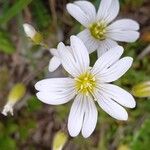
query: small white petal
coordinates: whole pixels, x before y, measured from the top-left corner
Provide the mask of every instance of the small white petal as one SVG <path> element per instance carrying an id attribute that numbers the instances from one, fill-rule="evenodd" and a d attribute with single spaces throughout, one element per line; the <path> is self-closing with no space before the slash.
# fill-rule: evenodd
<path id="1" fill-rule="evenodd" d="M 94 75 L 98 74 L 104 70 L 106 69 L 117 61 L 121 56 L 124 50 L 123 51 L 123 47 L 119 46 L 115 46 L 117 47 L 111 49 L 102 55 L 96 62 L 91 71 Z"/>
<path id="2" fill-rule="evenodd" d="M 91 16 L 87 16 L 89 15 L 85 12 L 84 13 L 84 9 L 83 11 L 82 8 L 78 5 L 70 3 L 68 4 L 67 5 L 67 10 L 72 17 L 73 17 L 84 26 L 87 27 L 88 27 L 91 22 L 90 17 Z"/>
<path id="3" fill-rule="evenodd" d="M 54 48 L 52 48 L 49 50 L 52 55 L 55 56 L 59 57 L 58 50 Z"/>
<path id="4" fill-rule="evenodd" d="M 62 65 L 68 73 L 74 77 L 78 76 L 79 74 L 80 76 L 80 69 L 77 63 L 76 63 L 73 55 L 63 43 L 59 43 L 58 46 L 59 55 Z"/>
<path id="5" fill-rule="evenodd" d="M 100 74 L 97 74 L 97 76 L 100 80 L 100 82 L 112 82 L 118 79 L 124 74 L 125 74 L 130 67 L 131 67 L 133 60 L 133 58 L 129 57 L 125 57 L 119 60 L 114 64 L 107 69 L 106 69 L 102 71 L 98 73 Z"/>
<path id="6" fill-rule="evenodd" d="M 139 24 L 135 21 L 131 19 L 121 19 L 119 20 L 118 20 L 114 22 L 107 27 L 107 30 L 139 30 Z"/>
<path id="7" fill-rule="evenodd" d="M 42 91 L 37 93 L 36 95 L 38 99 L 44 103 L 54 105 L 58 105 L 66 103 L 73 99 L 75 95 L 75 90 L 73 89 L 67 89 L 69 90 L 65 90 L 62 92 L 49 92 L 49 93 L 44 91 L 44 92 Z"/>
<path id="8" fill-rule="evenodd" d="M 114 19 L 115 19 L 118 14 L 119 10 L 119 1 L 117 0 L 101 0 L 101 1 L 98 11 L 97 16 L 97 20 L 99 21 L 103 21 L 107 23 L 109 23 Z"/>
<path id="9" fill-rule="evenodd" d="M 61 63 L 59 58 L 54 56 L 50 59 L 49 64 L 49 71 L 52 72 L 56 70 L 60 65 Z"/>
<path id="10" fill-rule="evenodd" d="M 54 91 L 54 92 L 56 91 L 60 92 L 58 91 L 62 91 L 67 88 L 72 88 L 74 85 L 74 80 L 70 78 L 51 78 L 49 79 L 44 79 L 40 81 L 38 81 L 35 85 L 35 89 L 39 91 L 51 92 Z"/>
<path id="11" fill-rule="evenodd" d="M 107 113 L 114 118 L 118 120 L 126 120 L 128 119 L 128 115 L 125 109 L 121 106 L 115 102 L 105 95 L 100 92 L 101 91 L 99 91 L 95 93 L 96 99 L 100 107 Z"/>
<path id="12" fill-rule="evenodd" d="M 89 66 L 89 55 L 87 50 L 85 46 L 81 40 L 80 38 L 79 40 L 79 38 L 75 36 L 71 36 L 70 38 L 71 46 L 73 53 L 73 54 L 75 58 L 76 63 L 78 64 L 78 68 L 80 69 L 80 74 L 83 73 L 84 73 L 88 70 Z"/>
<path id="13" fill-rule="evenodd" d="M 138 39 L 140 35 L 139 32 L 135 31 L 127 30 L 122 31 L 124 30 L 112 30 L 111 32 L 110 30 L 108 34 L 107 32 L 107 36 L 112 39 L 117 41 L 126 42 L 134 42 Z"/>
<path id="14" fill-rule="evenodd" d="M 105 95 L 111 99 L 115 101 L 123 106 L 130 108 L 134 108 L 136 104 L 136 103 L 133 97 L 130 93 L 119 87 L 115 85 L 109 84 L 101 84 L 100 87 L 101 90 L 102 88 L 101 93 L 102 91 L 103 95 Z"/>
<path id="15" fill-rule="evenodd" d="M 39 91 L 41 91 L 36 94 L 38 98 L 38 99 L 47 104 L 57 105 L 62 104 L 63 104 L 69 101 L 73 98 L 74 98 L 75 94 L 74 83 L 73 79 L 67 78 L 51 78 L 53 79 L 48 79 L 42 80 L 36 83 L 35 88 Z"/>
<path id="16" fill-rule="evenodd" d="M 84 30 L 80 32 L 77 36 L 81 39 L 87 48 L 88 52 L 91 53 L 97 49 L 99 44 L 99 40 L 94 39 L 92 35 L 91 37 L 91 34 L 89 30 L 88 29 L 84 29 Z"/>
<path id="17" fill-rule="evenodd" d="M 115 47 L 118 46 L 117 42 L 110 39 L 107 39 L 99 42 L 99 46 L 97 50 L 98 58 L 101 56 L 110 49 Z"/>
<path id="18" fill-rule="evenodd" d="M 37 33 L 33 26 L 32 26 L 29 24 L 25 23 L 24 25 L 23 23 L 24 32 L 25 30 L 26 35 L 32 39 L 35 35 Z"/>
<path id="19" fill-rule="evenodd" d="M 96 10 L 94 6 L 91 2 L 85 1 L 75 1 L 74 4 L 78 5 L 81 9 L 87 16 L 90 22 L 93 22 L 95 20 L 96 16 Z"/>
<path id="20" fill-rule="evenodd" d="M 94 103 L 92 98 L 91 97 L 87 97 L 86 102 L 87 103 L 86 106 L 84 119 L 82 129 L 82 133 L 83 137 L 87 138 L 88 137 L 92 134 L 96 126 L 98 113 L 97 110 L 97 109 Z"/>
<path id="21" fill-rule="evenodd" d="M 68 122 L 68 126 L 69 134 L 73 137 L 77 136 L 80 132 L 82 127 L 83 120 L 86 106 L 85 100 L 83 95 L 77 95 L 72 105 L 69 115 Z"/>

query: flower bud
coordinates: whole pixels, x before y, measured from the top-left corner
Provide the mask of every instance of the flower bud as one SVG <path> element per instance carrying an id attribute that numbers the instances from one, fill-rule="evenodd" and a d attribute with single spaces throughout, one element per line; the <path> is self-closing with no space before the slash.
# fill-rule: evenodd
<path id="1" fill-rule="evenodd" d="M 129 150 L 129 147 L 126 145 L 121 145 L 116 149 L 119 150 Z"/>
<path id="2" fill-rule="evenodd" d="M 136 85 L 132 88 L 132 94 L 137 97 L 150 97 L 150 81 L 146 81 L 148 82 L 144 82 Z"/>
<path id="3" fill-rule="evenodd" d="M 34 27 L 29 24 L 25 23 L 24 25 L 23 23 L 23 27 L 25 32 L 27 36 L 28 37 L 36 44 L 42 44 L 43 40 L 43 36 L 38 32 L 36 31 Z"/>
<path id="4" fill-rule="evenodd" d="M 26 89 L 25 85 L 21 83 L 17 83 L 17 84 L 13 86 L 13 87 L 9 93 L 8 98 L 8 100 L 5 106 L 4 107 L 3 111 L 2 112 L 3 115 L 7 116 L 7 115 L 9 111 L 12 116 L 13 114 L 13 108 L 16 103 L 17 102 L 24 96 Z"/>
<path id="5" fill-rule="evenodd" d="M 67 136 L 64 132 L 63 132 L 60 131 L 56 133 L 53 140 L 53 150 L 62 150 L 66 142 L 68 137 Z"/>

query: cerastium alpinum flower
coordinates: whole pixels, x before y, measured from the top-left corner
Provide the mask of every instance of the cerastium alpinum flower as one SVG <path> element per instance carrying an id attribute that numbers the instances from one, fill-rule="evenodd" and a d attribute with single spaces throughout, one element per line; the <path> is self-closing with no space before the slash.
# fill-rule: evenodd
<path id="1" fill-rule="evenodd" d="M 96 50 L 97 50 L 98 54 L 98 56 L 102 56 L 100 55 L 105 52 L 109 49 L 116 46 L 117 42 L 115 41 L 126 42 L 132 42 L 136 41 L 139 37 L 139 32 L 137 31 L 139 28 L 139 24 L 135 21 L 131 19 L 122 19 L 112 22 L 116 17 L 118 15 L 119 9 L 119 1 L 117 0 L 101 0 L 100 6 L 99 6 L 97 14 L 96 15 L 96 10 L 92 3 L 91 3 L 87 1 L 76 1 L 72 3 L 67 4 L 67 9 L 70 15 L 76 19 L 79 22 L 86 28 L 78 34 L 78 37 L 82 40 L 89 51 L 90 53 Z"/>
<path id="2" fill-rule="evenodd" d="M 100 107 L 111 116 L 119 120 L 128 120 L 128 115 L 126 111 L 122 106 L 130 108 L 135 108 L 135 101 L 131 94 L 119 87 L 115 85 L 108 83 L 114 81 L 120 78 L 131 66 L 133 59 L 130 57 L 126 57 L 119 59 L 123 53 L 123 49 L 120 45 L 113 48 L 104 54 L 98 59 L 93 67 L 89 67 L 90 61 L 88 52 L 85 46 L 81 40 L 75 36 L 71 36 L 70 40 L 72 45 L 69 47 L 65 46 L 61 41 L 58 46 L 58 55 L 60 56 L 62 65 L 66 71 L 70 74 L 70 77 L 58 78 L 45 79 L 40 81 L 36 83 L 35 87 L 38 91 L 37 95 L 38 99 L 47 104 L 57 105 L 66 103 L 74 99 L 70 112 L 68 122 L 68 129 L 71 136 L 77 136 L 81 131 L 83 136 L 86 138 L 90 136 L 94 130 L 97 122 L 97 118 L 98 114 L 95 104 L 96 101 Z"/>

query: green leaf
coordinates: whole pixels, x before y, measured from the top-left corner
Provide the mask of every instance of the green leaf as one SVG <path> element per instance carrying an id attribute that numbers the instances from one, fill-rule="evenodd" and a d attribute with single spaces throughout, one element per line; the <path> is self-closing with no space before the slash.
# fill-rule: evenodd
<path id="1" fill-rule="evenodd" d="M 51 18 L 50 17 L 50 13 L 49 13 L 47 8 L 45 7 L 44 2 L 45 1 L 37 0 L 36 1 L 32 1 L 31 5 L 33 16 L 33 17 L 35 20 L 35 21 L 37 24 L 38 29 L 40 29 L 40 31 L 48 27 L 50 23 Z"/>
<path id="2" fill-rule="evenodd" d="M 32 96 L 28 101 L 28 106 L 27 104 L 28 108 L 29 113 L 30 112 L 34 112 L 40 110 L 42 107 L 42 103 L 34 96 Z"/>
<path id="3" fill-rule="evenodd" d="M 0 51 L 1 51 L 7 54 L 12 54 L 15 50 L 15 48 L 7 32 L 6 32 L 2 30 L 0 30 Z"/>
<path id="4" fill-rule="evenodd" d="M 147 150 L 148 146 L 149 148 L 150 134 L 150 119 L 147 119 L 142 125 L 140 129 L 134 136 L 134 137 L 131 147 L 132 150 Z"/>
<path id="5" fill-rule="evenodd" d="M 0 23 L 7 23 L 10 19 L 16 15 L 26 7 L 32 0 L 16 0 L 14 4 L 11 8 L 7 9 L 7 11 L 4 11 L 6 12 L 2 15 L 1 15 L 0 19 Z"/>
<path id="6" fill-rule="evenodd" d="M 12 138 L 8 136 L 3 136 L 5 137 L 0 137 L 0 149 L 3 150 L 16 150 L 17 146 L 15 140 Z"/>

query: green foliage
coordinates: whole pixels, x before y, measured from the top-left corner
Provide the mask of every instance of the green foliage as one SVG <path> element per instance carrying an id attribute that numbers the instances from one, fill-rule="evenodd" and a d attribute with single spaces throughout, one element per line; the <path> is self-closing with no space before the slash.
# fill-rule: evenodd
<path id="1" fill-rule="evenodd" d="M 125 5 L 129 5 L 134 8 L 139 7 L 143 4 L 144 0 L 121 0 L 119 1 Z"/>
<path id="2" fill-rule="evenodd" d="M 7 54 L 13 54 L 11 53 L 15 52 L 15 48 L 9 36 L 8 32 L 4 31 L 5 30 L 0 29 L 0 51 L 1 51 Z"/>
<path id="3" fill-rule="evenodd" d="M 41 102 L 34 96 L 32 96 L 28 101 L 27 108 L 28 106 L 28 111 L 30 112 L 34 112 L 41 109 L 42 107 L 42 102 Z"/>
<path id="4" fill-rule="evenodd" d="M 5 136 L 0 136 L 0 144 L 1 150 L 16 150 L 16 146 L 15 139 L 14 141 L 11 137 Z"/>
<path id="5" fill-rule="evenodd" d="M 148 120 L 145 120 L 141 127 L 134 136 L 133 141 L 131 145 L 131 149 L 134 150 L 148 150 L 148 149 L 150 145 L 150 119 L 146 119 Z"/>
<path id="6" fill-rule="evenodd" d="M 9 135 L 13 132 L 11 131 L 14 130 L 14 126 L 13 125 L 8 128 L 8 129 L 4 127 L 4 126 L 1 122 L 0 125 L 0 131 L 2 131 L 4 132 L 1 132 L 0 137 L 0 149 L 3 150 L 7 150 L 11 149 L 12 150 L 16 150 L 16 143 L 15 140 Z"/>
<path id="7" fill-rule="evenodd" d="M 39 0 L 35 0 L 37 1 L 32 1 L 32 4 L 31 2 L 33 17 L 34 17 L 36 22 L 39 29 L 42 30 L 46 28 L 50 23 L 50 21 L 51 19 L 48 11 L 43 3 L 43 1 Z"/>
<path id="8" fill-rule="evenodd" d="M 0 86 L 0 92 L 5 89 L 9 79 L 9 71 L 7 67 L 5 66 L 4 66 L 0 68 L 0 77 L 1 81 Z"/>
<path id="9" fill-rule="evenodd" d="M 0 23 L 6 23 L 15 16 L 23 10 L 32 0 L 16 0 L 12 7 L 11 6 L 8 10 L 7 8 L 7 12 L 6 10 L 5 12 L 0 18 Z"/>

